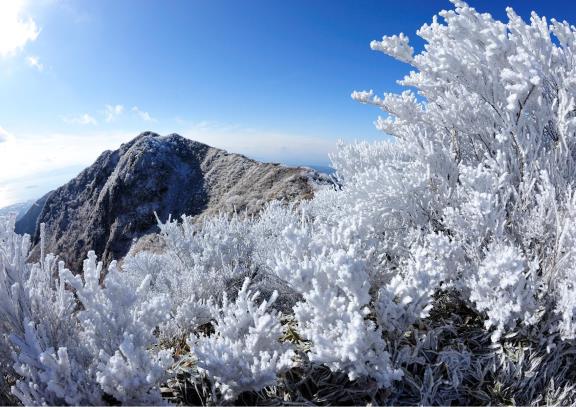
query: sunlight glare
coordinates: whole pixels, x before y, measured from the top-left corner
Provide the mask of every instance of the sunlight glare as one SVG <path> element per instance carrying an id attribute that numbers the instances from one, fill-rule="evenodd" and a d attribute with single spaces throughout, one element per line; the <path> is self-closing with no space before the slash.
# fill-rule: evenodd
<path id="1" fill-rule="evenodd" d="M 0 57 L 4 57 L 10 55 L 23 48 L 26 43 L 30 41 L 34 41 L 37 37 L 39 33 L 39 29 L 35 21 L 31 17 L 23 15 L 26 3 L 24 0 L 10 0 L 8 1 L 0 1 Z"/>

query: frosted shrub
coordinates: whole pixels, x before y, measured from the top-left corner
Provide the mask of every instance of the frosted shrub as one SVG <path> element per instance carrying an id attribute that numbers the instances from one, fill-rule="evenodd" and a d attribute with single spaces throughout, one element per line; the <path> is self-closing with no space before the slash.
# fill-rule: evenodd
<path id="1" fill-rule="evenodd" d="M 392 278 L 388 284 L 379 289 L 377 307 L 380 326 L 390 333 L 403 334 L 414 323 L 429 316 L 429 312 L 433 305 L 433 295 L 455 278 L 458 264 L 455 260 L 460 260 L 458 249 L 449 239 L 441 235 L 429 235 L 425 240 L 425 245 L 418 245 L 412 249 L 411 256 L 400 272 Z"/>
<path id="2" fill-rule="evenodd" d="M 557 213 L 555 203 L 540 210 L 542 222 L 550 222 L 549 217 L 555 216 L 554 220 L 559 226 L 560 230 L 554 241 L 550 242 L 548 249 L 550 255 L 548 259 L 549 267 L 557 272 L 546 275 L 546 286 L 553 288 L 556 293 L 555 297 L 557 304 L 555 312 L 560 318 L 557 328 L 562 338 L 572 340 L 576 338 L 576 293 L 575 289 L 576 281 L 576 271 L 575 267 L 576 261 L 576 194 L 570 189 L 565 196 L 567 203 L 567 210 L 563 213 Z M 542 206 L 549 205 L 549 198 L 542 201 Z"/>
<path id="3" fill-rule="evenodd" d="M 89 356 L 82 348 L 77 335 L 77 326 L 72 316 L 76 307 L 72 293 L 65 289 L 64 281 L 57 276 L 64 268 L 52 255 L 42 256 L 42 261 L 34 264 L 25 264 L 30 245 L 29 237 L 16 235 L 13 231 L 14 225 L 13 219 L 1 218 L 0 223 L 0 280 L 2 325 L 0 350 L 3 381 L 9 379 L 14 383 L 11 390 L 4 388 L 4 397 L 11 393 L 25 404 L 73 404 L 96 403 L 100 400 L 98 391 L 90 380 L 85 380 L 89 373 L 85 361 L 89 360 Z M 72 355 L 69 359 L 68 349 Z"/>
<path id="4" fill-rule="evenodd" d="M 517 320 L 530 320 L 536 309 L 536 305 L 534 296 L 535 290 L 529 274 L 530 268 L 523 257 L 518 255 L 518 250 L 512 246 L 504 244 L 495 243 L 489 247 L 476 276 L 472 277 L 470 284 L 470 300 L 474 301 L 478 310 L 487 312 L 488 318 L 485 326 L 490 329 L 494 324 L 496 328 L 492 339 L 497 340 L 506 328 L 513 328 Z"/>
<path id="5" fill-rule="evenodd" d="M 573 338 L 573 291 L 572 196 L 569 192 L 574 181 L 574 119 L 573 48 L 576 31 L 566 23 L 550 22 L 534 14 L 528 24 L 508 8 L 508 23 L 500 22 L 456 0 L 454 10 L 444 11 L 417 32 L 427 43 L 424 51 L 415 55 L 406 35 L 386 37 L 370 46 L 412 66 L 413 71 L 399 83 L 418 90 L 378 96 L 371 90 L 351 94 L 359 102 L 375 105 L 386 113 L 375 125 L 396 140 L 392 143 L 383 142 L 342 146 L 332 158 L 342 187 L 340 191 L 320 191 L 307 207 L 308 224 L 285 228 L 285 235 L 292 243 L 292 251 L 280 250 L 274 257 L 272 269 L 302 293 L 303 301 L 294 308 L 300 334 L 311 341 L 310 360 L 349 374 L 350 378 L 365 375 L 377 379 L 382 387 L 394 386 L 398 381 L 393 360 L 402 364 L 409 360 L 393 348 L 405 335 L 417 335 L 435 320 L 431 320 L 434 306 L 446 295 L 457 296 L 469 312 L 476 312 L 495 343 L 519 333 L 548 347 L 556 332 L 566 339 Z M 361 348 L 362 341 L 342 328 L 359 316 L 369 326 L 374 311 L 377 324 L 372 328 L 355 328 L 365 338 L 372 338 L 367 332 L 378 332 L 379 345 Z M 394 358 L 389 360 L 389 380 L 382 380 L 383 368 L 371 369 L 370 365 L 388 358 L 374 355 L 368 349 L 387 349 Z M 544 380 L 538 384 L 542 388 L 552 383 Z M 506 368 L 493 374 L 505 376 Z M 549 366 L 559 366 L 561 358 Z"/>
<path id="6" fill-rule="evenodd" d="M 275 271 L 280 277 L 290 281 L 304 299 L 294 307 L 294 313 L 299 325 L 299 332 L 313 343 L 309 356 L 310 361 L 327 365 L 334 371 L 346 372 L 351 380 L 364 376 L 373 376 L 381 385 L 388 386 L 392 380 L 401 377 L 401 373 L 390 366 L 388 353 L 380 331 L 372 321 L 366 318 L 370 312 L 368 306 L 370 301 L 369 281 L 364 260 L 359 245 L 354 242 L 354 225 L 343 225 L 339 231 L 324 226 L 305 223 L 285 229 L 285 237 L 291 242 L 292 252 L 280 251 L 272 263 Z"/>
<path id="7" fill-rule="evenodd" d="M 166 339 L 189 334 L 196 328 L 209 322 L 213 315 L 211 301 L 221 301 L 225 293 L 234 295 L 240 289 L 245 278 L 251 277 L 253 287 L 269 295 L 275 290 L 280 292 L 279 305 L 282 309 L 292 302 L 293 291 L 269 272 L 267 264 L 271 251 L 282 247 L 286 248 L 288 243 L 281 236 L 282 229 L 298 218 L 289 206 L 275 202 L 266 206 L 258 219 L 248 218 L 240 214 L 229 216 L 224 214 L 198 222 L 192 217 L 183 217 L 181 222 L 171 221 L 160 225 L 163 248 L 161 253 L 142 252 L 126 256 L 122 267 L 126 274 L 125 278 L 134 287 L 149 273 L 151 280 L 150 286 L 153 292 L 163 294 L 169 293 L 172 317 L 161 326 L 161 336 Z"/>
<path id="8" fill-rule="evenodd" d="M 559 330 L 563 338 L 572 340 L 576 338 L 576 271 L 571 271 L 564 280 L 559 283 L 559 288 L 558 304 L 555 312 L 560 313 L 561 319 L 559 323 Z"/>
<path id="9" fill-rule="evenodd" d="M 10 392 L 26 405 L 49 404 L 102 404 L 106 394 L 126 404 L 159 403 L 161 399 L 158 384 L 166 378 L 166 369 L 172 364 L 171 351 L 160 351 L 150 348 L 158 342 L 152 332 L 166 317 L 168 307 L 165 296 L 149 296 L 147 290 L 151 279 L 145 279 L 135 293 L 112 264 L 103 287 L 100 283 L 102 264 L 97 262 L 93 252 L 85 262 L 83 277 L 75 276 L 51 255 L 46 255 L 40 263 L 25 264 L 29 242 L 28 238 L 13 234 L 13 221 L 3 219 L 0 234 L 0 256 L 1 288 L 3 293 L 2 308 L 2 373 L 3 379 L 16 379 Z M 67 283 L 74 288 L 74 293 L 66 287 Z"/>
<path id="10" fill-rule="evenodd" d="M 96 380 L 104 392 L 124 403 L 157 403 L 161 400 L 157 385 L 165 376 L 165 371 L 172 363 L 171 353 L 168 349 L 150 353 L 149 347 L 157 344 L 157 340 L 153 333 L 156 327 L 166 319 L 169 309 L 169 302 L 166 295 L 149 296 L 150 276 L 145 277 L 138 288 L 133 293 L 114 263 L 110 266 L 105 282 L 105 287 L 100 287 L 99 281 L 102 269 L 102 263 L 97 264 L 95 252 L 90 252 L 84 263 L 83 279 L 79 276 L 74 276 L 68 271 L 63 273 L 63 277 L 75 290 L 77 297 L 85 309 L 77 313 L 81 329 L 81 338 L 94 358 Z"/>
<path id="11" fill-rule="evenodd" d="M 561 236 L 567 203 L 563 194 L 574 179 L 573 93 L 571 47 L 576 34 L 570 26 L 553 20 L 551 24 L 533 13 L 529 25 L 508 8 L 509 23 L 501 23 L 459 1 L 455 1 L 456 10 L 440 12 L 444 25 L 436 17 L 417 32 L 428 44 L 423 52 L 412 57 L 406 36 L 388 37 L 370 46 L 411 65 L 415 69 L 400 83 L 417 88 L 424 101 L 419 102 L 410 91 L 397 95 L 376 96 L 372 91 L 354 92 L 353 97 L 361 102 L 376 105 L 388 115 L 378 120 L 377 126 L 397 139 L 395 144 L 383 150 L 386 160 L 363 156 L 376 163 L 373 167 L 363 164 L 356 175 L 351 175 L 347 161 L 359 155 L 351 148 L 338 155 L 336 165 L 342 164 L 345 179 L 352 179 L 355 184 L 346 186 L 354 198 L 363 197 L 359 216 L 367 218 L 393 247 L 392 258 L 399 267 L 399 277 L 410 262 L 402 260 L 407 249 L 423 243 L 414 230 L 424 230 L 445 235 L 463 254 L 455 267 L 462 271 L 446 275 L 487 317 L 486 326 L 496 328 L 494 340 L 499 339 L 501 330 L 514 328 L 519 321 L 529 325 L 535 321 L 528 316 L 551 304 L 545 299 L 556 294 L 545 294 L 540 290 L 555 290 L 550 276 L 558 275 L 558 267 L 543 257 L 558 256 L 553 250 L 553 236 Z M 552 191 L 547 199 L 557 213 L 555 221 L 537 222 L 544 209 L 540 200 L 544 191 Z M 538 227 L 540 235 L 529 238 L 523 233 L 529 224 L 532 232 Z M 426 271 L 420 275 L 423 282 L 430 277 Z M 558 43 L 551 38 L 557 34 Z"/>
<path id="12" fill-rule="evenodd" d="M 278 298 L 275 292 L 270 299 L 262 301 L 258 306 L 256 302 L 260 293 L 252 293 L 249 289 L 249 280 L 246 279 L 234 302 L 230 302 L 225 294 L 222 306 L 215 314 L 215 334 L 210 336 L 190 337 L 188 341 L 191 348 L 198 359 L 198 369 L 210 378 L 225 400 L 232 402 L 241 391 L 259 390 L 276 383 L 277 376 L 292 366 L 293 352 L 290 345 L 279 341 L 283 332 L 278 313 L 270 310 L 270 305 Z"/>

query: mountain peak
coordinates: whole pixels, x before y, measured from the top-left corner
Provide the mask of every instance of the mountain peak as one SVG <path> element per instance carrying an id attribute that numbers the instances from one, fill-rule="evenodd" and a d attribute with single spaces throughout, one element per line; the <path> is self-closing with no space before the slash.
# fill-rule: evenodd
<path id="1" fill-rule="evenodd" d="M 155 212 L 161 220 L 186 214 L 201 217 L 219 212 L 243 211 L 255 215 L 267 202 L 275 199 L 292 200 L 310 198 L 313 193 L 312 178 L 319 178 L 319 174 L 310 169 L 285 167 L 277 164 L 260 163 L 237 154 L 233 154 L 175 134 L 163 136 L 152 132 L 144 132 L 115 151 L 104 151 L 94 164 L 83 171 L 74 179 L 47 195 L 40 204 L 42 209 L 27 213 L 17 225 L 19 232 L 32 234 L 36 245 L 39 240 L 39 223 L 46 223 L 47 250 L 59 254 L 72 268 L 80 269 L 81 261 L 89 249 L 93 249 L 107 262 L 124 256 L 135 239 L 157 231 Z"/>

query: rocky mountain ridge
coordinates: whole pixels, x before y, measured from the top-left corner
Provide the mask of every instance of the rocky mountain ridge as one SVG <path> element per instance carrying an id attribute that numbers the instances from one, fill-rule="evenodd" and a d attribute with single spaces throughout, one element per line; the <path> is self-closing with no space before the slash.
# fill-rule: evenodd
<path id="1" fill-rule="evenodd" d="M 94 250 L 106 263 L 124 256 L 136 239 L 157 231 L 155 212 L 163 222 L 170 214 L 174 218 L 184 214 L 204 217 L 223 211 L 229 213 L 233 211 L 255 214 L 268 202 L 275 199 L 291 201 L 310 198 L 313 194 L 315 181 L 324 182 L 325 177 L 309 168 L 291 168 L 276 164 L 258 162 L 241 155 L 231 153 L 173 134 L 166 136 L 145 132 L 115 151 L 104 151 L 94 164 L 83 171 L 74 179 L 43 197 L 17 223 L 17 232 L 32 234 L 34 243 L 38 246 L 41 222 L 46 224 L 46 250 L 59 255 L 73 271 L 79 271 L 88 250 Z"/>

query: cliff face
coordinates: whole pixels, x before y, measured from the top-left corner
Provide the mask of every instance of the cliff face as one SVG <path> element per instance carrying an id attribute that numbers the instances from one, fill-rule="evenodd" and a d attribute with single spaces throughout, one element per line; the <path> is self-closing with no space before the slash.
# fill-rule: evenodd
<path id="1" fill-rule="evenodd" d="M 164 222 L 171 213 L 173 218 L 183 214 L 205 216 L 222 211 L 245 211 L 249 214 L 257 213 L 265 203 L 273 199 L 294 200 L 310 198 L 313 193 L 312 179 L 322 177 L 310 169 L 284 167 L 277 164 L 260 163 L 240 155 L 229 153 L 173 134 L 164 137 L 148 132 L 123 145 L 117 151 L 106 151 L 94 163 L 70 182 L 47 195 L 32 209 L 40 207 L 40 211 L 29 211 L 17 224 L 18 231 L 31 233 L 35 244 L 39 242 L 39 223 L 46 223 L 46 250 L 60 256 L 72 270 L 79 271 L 88 250 L 94 250 L 106 263 L 124 256 L 137 238 L 157 231 L 155 211 Z"/>
<path id="2" fill-rule="evenodd" d="M 46 201 L 54 191 L 51 191 L 35 202 L 20 215 L 16 219 L 15 232 L 19 234 L 28 234 L 32 236 L 34 235 L 36 228 L 36 223 L 39 216 Z"/>

